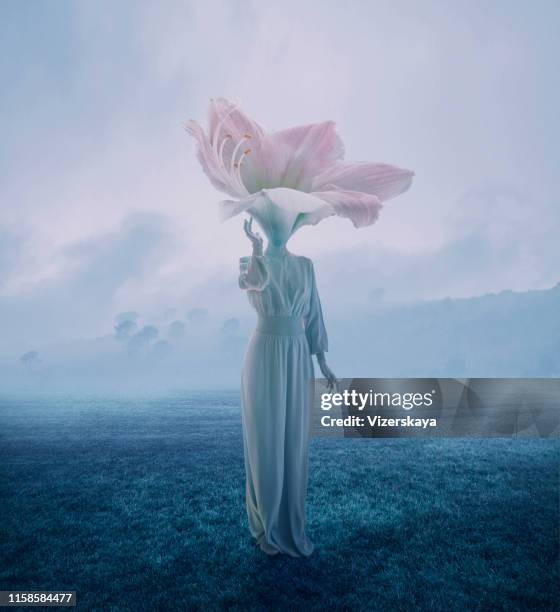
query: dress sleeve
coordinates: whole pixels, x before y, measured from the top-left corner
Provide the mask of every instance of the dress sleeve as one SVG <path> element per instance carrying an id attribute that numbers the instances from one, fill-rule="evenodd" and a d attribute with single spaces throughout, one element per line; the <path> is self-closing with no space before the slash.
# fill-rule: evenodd
<path id="1" fill-rule="evenodd" d="M 261 291 L 267 286 L 269 279 L 269 274 L 263 256 L 253 255 L 252 256 L 240 258 L 239 263 L 240 270 L 239 281 L 239 287 L 244 290 L 252 290 Z"/>
<path id="2" fill-rule="evenodd" d="M 308 312 L 305 318 L 305 330 L 311 354 L 316 354 L 328 351 L 328 339 L 326 329 L 324 323 L 319 295 L 317 289 L 313 264 L 311 261 L 311 292 Z"/>

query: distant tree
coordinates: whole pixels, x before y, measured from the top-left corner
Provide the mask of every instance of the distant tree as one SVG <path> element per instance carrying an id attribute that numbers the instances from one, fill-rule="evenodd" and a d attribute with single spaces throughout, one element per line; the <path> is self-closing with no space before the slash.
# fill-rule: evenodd
<path id="1" fill-rule="evenodd" d="M 129 352 L 134 353 L 139 351 L 146 347 L 154 340 L 158 337 L 159 333 L 157 327 L 150 325 L 145 326 L 131 337 L 127 344 L 127 348 Z"/>
<path id="2" fill-rule="evenodd" d="M 115 339 L 119 341 L 128 341 L 137 328 L 136 322 L 130 320 L 126 320 L 114 326 L 115 334 Z"/>
<path id="3" fill-rule="evenodd" d="M 152 349 L 155 354 L 159 356 L 163 356 L 169 354 L 172 350 L 172 344 L 165 340 L 159 340 L 154 344 Z"/>
<path id="4" fill-rule="evenodd" d="M 30 367 L 37 364 L 41 362 L 38 351 L 32 350 L 23 354 L 20 358 L 20 362 L 26 367 Z"/>
<path id="5" fill-rule="evenodd" d="M 138 320 L 139 316 L 138 312 L 134 311 L 125 311 L 127 312 L 123 312 L 116 315 L 116 319 L 117 323 L 122 323 L 128 321 L 136 322 Z"/>
<path id="6" fill-rule="evenodd" d="M 179 320 L 174 320 L 169 326 L 167 336 L 173 339 L 180 339 L 184 337 L 186 329 L 186 326 L 184 322 Z"/>
<path id="7" fill-rule="evenodd" d="M 221 328 L 221 333 L 226 336 L 231 336 L 236 334 L 239 329 L 240 325 L 238 319 L 234 318 L 228 318 L 223 324 Z"/>
<path id="8" fill-rule="evenodd" d="M 204 320 L 208 317 L 208 310 L 204 308 L 193 308 L 187 311 L 186 317 L 189 322 L 196 322 Z"/>

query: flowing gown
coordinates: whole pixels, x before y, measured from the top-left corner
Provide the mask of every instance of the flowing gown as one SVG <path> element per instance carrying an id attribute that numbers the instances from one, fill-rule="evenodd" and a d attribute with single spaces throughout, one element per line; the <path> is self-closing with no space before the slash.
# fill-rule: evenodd
<path id="1" fill-rule="evenodd" d="M 241 379 L 241 397 L 246 479 L 246 503 L 250 532 L 267 554 L 283 553 L 293 556 L 309 556 L 314 546 L 305 531 L 305 501 L 308 477 L 309 418 L 314 372 L 311 355 L 327 351 L 328 344 L 312 262 L 309 258 L 288 254 L 278 256 L 254 256 L 241 258 L 239 283 L 258 315 L 258 323 L 246 350 Z"/>

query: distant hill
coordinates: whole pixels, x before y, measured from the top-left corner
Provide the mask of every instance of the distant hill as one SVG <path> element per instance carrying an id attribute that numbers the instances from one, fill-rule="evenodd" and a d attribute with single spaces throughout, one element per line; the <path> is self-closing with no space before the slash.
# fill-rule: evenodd
<path id="1" fill-rule="evenodd" d="M 506 291 L 467 299 L 450 299 L 397 306 L 380 305 L 347 321 L 333 320 L 331 338 L 332 362 L 344 375 L 359 376 L 520 377 L 543 377 L 560 376 L 560 283 L 550 289 L 525 292 Z"/>

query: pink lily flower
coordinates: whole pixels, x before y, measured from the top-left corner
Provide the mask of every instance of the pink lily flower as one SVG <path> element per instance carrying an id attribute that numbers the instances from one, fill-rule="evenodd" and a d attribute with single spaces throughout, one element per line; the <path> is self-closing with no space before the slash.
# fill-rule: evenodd
<path id="1" fill-rule="evenodd" d="M 198 158 L 206 175 L 215 187 L 233 198 L 220 202 L 221 215 L 225 220 L 245 211 L 262 218 L 266 211 L 281 211 L 281 221 L 289 235 L 303 225 L 314 224 L 329 216 L 336 215 L 350 219 L 355 227 L 369 226 L 377 220 L 383 202 L 404 192 L 410 187 L 414 172 L 387 164 L 343 161 L 344 147 L 332 121 L 300 126 L 268 133 L 257 123 L 249 118 L 234 104 L 223 98 L 210 100 L 207 132 L 194 119 L 187 122 L 186 129 L 196 140 Z"/>

